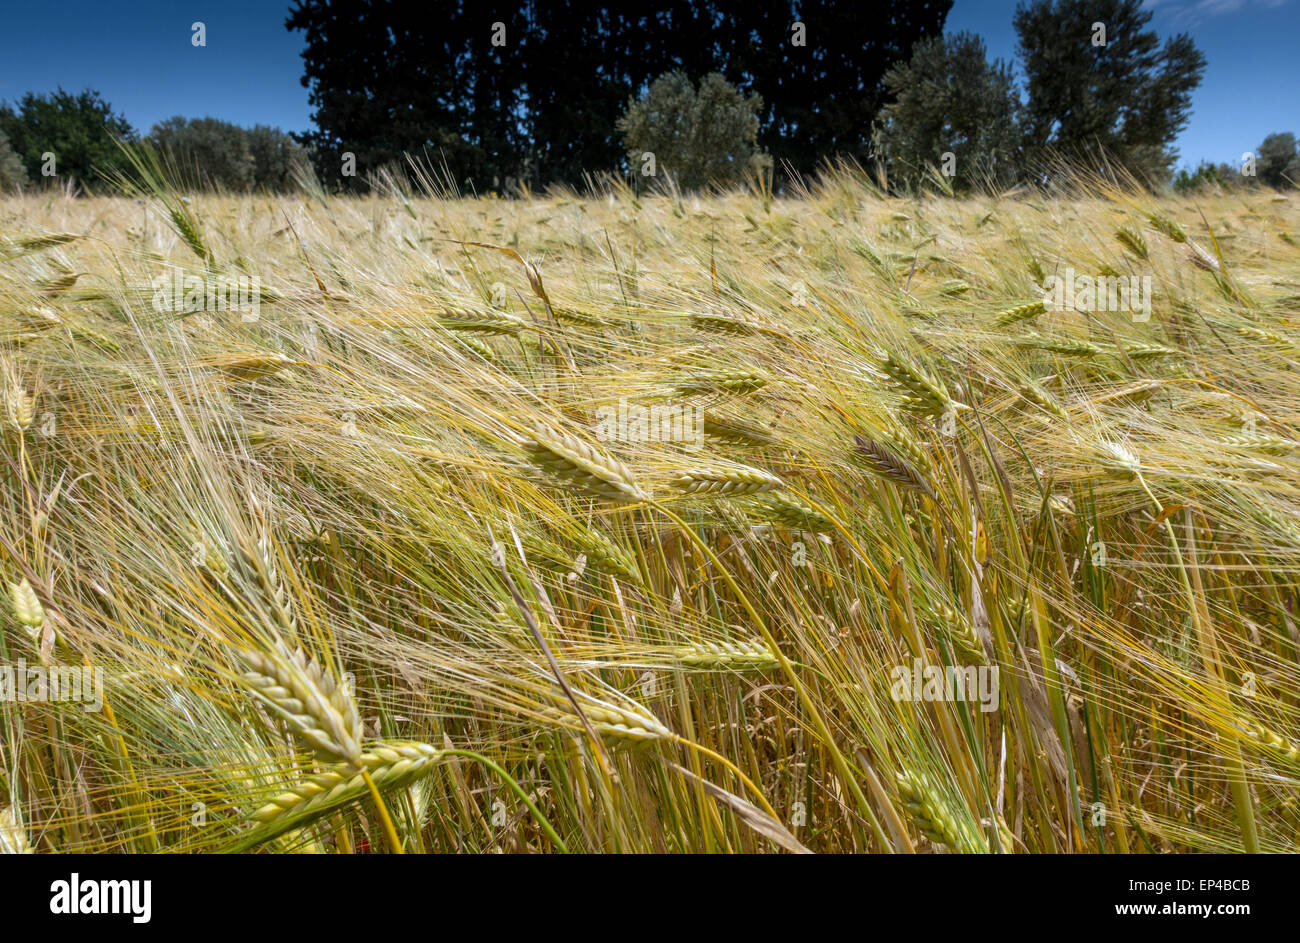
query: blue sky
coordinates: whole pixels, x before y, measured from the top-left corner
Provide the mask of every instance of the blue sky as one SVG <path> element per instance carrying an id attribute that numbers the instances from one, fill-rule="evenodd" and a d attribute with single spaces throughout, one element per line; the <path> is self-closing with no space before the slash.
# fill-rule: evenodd
<path id="1" fill-rule="evenodd" d="M 245 125 L 270 124 L 289 130 L 305 130 L 311 123 L 306 89 L 300 84 L 302 34 L 284 29 L 289 2 L 226 0 L 220 3 L 118 2 L 114 0 L 66 0 L 56 6 L 32 3 L 9 4 L 0 33 L 0 99 L 12 101 L 26 91 L 96 88 L 141 131 L 172 115 L 217 117 Z M 1194 95 L 1192 121 L 1177 142 L 1183 165 L 1205 159 L 1235 163 L 1271 131 L 1300 131 L 1300 0 L 1147 0 L 1158 35 L 1189 32 L 1209 60 L 1203 83 Z M 956 0 L 946 30 L 970 30 L 984 37 L 991 56 L 1014 61 L 1013 0 Z M 206 23 L 207 47 L 191 45 L 191 23 Z"/>

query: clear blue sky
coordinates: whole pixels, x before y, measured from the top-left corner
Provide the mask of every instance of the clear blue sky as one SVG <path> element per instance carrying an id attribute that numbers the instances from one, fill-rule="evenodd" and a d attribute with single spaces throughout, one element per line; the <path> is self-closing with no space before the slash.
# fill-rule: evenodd
<path id="1" fill-rule="evenodd" d="M 8 4 L 0 19 L 0 99 L 13 101 L 25 91 L 48 92 L 60 85 L 71 91 L 94 87 L 138 128 L 145 132 L 156 122 L 174 115 L 217 117 L 245 125 L 270 124 L 288 130 L 305 130 L 311 123 L 306 89 L 300 84 L 303 36 L 284 29 L 289 2 L 242 0 L 177 4 L 150 0 L 70 0 L 54 5 L 22 1 Z M 1152 25 L 1161 36 L 1189 31 L 1209 61 L 1203 82 L 1194 95 L 1191 123 L 1177 142 L 1183 165 L 1205 160 L 1236 162 L 1273 130 L 1300 132 L 1300 0 L 1146 0 L 1154 15 Z M 991 56 L 1014 61 L 1013 0 L 956 0 L 947 22 L 947 31 L 969 30 L 984 36 Z M 191 23 L 206 23 L 207 47 L 191 45 Z"/>

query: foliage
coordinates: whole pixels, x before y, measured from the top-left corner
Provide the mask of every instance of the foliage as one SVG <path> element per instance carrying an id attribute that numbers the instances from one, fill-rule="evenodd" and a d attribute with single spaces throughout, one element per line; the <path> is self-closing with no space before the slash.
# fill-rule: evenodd
<path id="1" fill-rule="evenodd" d="M 930 38 L 917 44 L 909 61 L 886 72 L 885 82 L 893 101 L 882 110 L 881 142 L 890 180 L 916 184 L 925 174 L 928 167 L 940 167 L 945 153 L 951 153 L 955 160 L 954 188 L 961 190 L 982 182 L 1003 186 L 1014 183 L 1019 176 L 1017 111 L 1018 102 L 1010 67 L 1000 61 L 989 64 L 982 39 L 966 32 L 954 36 Z"/>
<path id="2" fill-rule="evenodd" d="M 648 154 L 654 159 L 656 172 L 670 173 L 682 189 L 695 190 L 710 184 L 736 184 L 761 165 L 763 156 L 755 144 L 762 102 L 756 95 L 744 96 L 716 72 L 705 76 L 696 90 L 688 76 L 675 71 L 657 79 L 642 98 L 632 101 L 617 125 L 624 136 L 631 173 L 638 177 Z"/>
<path id="3" fill-rule="evenodd" d="M 1200 82 L 1206 60 L 1186 33 L 1167 39 L 1162 48 L 1155 32 L 1146 28 L 1153 14 L 1137 0 L 1032 0 L 1017 7 L 1014 19 L 1026 79 L 1025 146 L 1028 160 L 1045 164 L 1054 153 L 1095 166 L 1111 158 L 1142 180 L 1155 185 L 1166 181 L 1177 155 L 1170 145 L 1189 118 L 1191 93 Z M 1104 44 L 1094 44 L 1096 22 L 1105 26 Z"/>
<path id="4" fill-rule="evenodd" d="M 55 181 L 72 181 L 88 190 L 100 186 L 101 175 L 125 169 L 128 164 L 117 141 L 133 141 L 137 134 L 123 116 L 114 113 L 97 91 L 87 90 L 74 94 L 60 88 L 47 96 L 28 92 L 19 100 L 17 108 L 0 103 L 0 131 L 8 137 L 11 147 L 21 158 L 27 176 L 34 181 L 49 179 L 42 171 L 46 164 L 45 154 L 54 154 Z"/>

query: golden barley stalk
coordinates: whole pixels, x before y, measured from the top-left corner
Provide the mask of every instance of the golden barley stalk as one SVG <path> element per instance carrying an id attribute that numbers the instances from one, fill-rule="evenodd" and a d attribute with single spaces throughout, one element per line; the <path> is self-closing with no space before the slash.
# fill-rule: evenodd
<path id="1" fill-rule="evenodd" d="M 650 496 L 641 489 L 626 466 L 582 440 L 539 427 L 535 430 L 533 438 L 526 440 L 520 445 L 538 467 L 599 497 L 625 502 L 646 501 Z"/>
<path id="2" fill-rule="evenodd" d="M 683 471 L 673 481 L 674 486 L 688 493 L 728 495 L 738 495 L 753 494 L 784 487 L 784 482 L 777 476 L 757 468 L 737 464 L 724 468 L 694 468 Z"/>
<path id="3" fill-rule="evenodd" d="M 241 674 L 241 680 L 268 706 L 287 721 L 295 733 L 322 755 L 356 763 L 360 762 L 362 727 L 357 707 L 342 685 L 301 649 L 291 652 L 278 641 L 275 648 L 264 652 L 245 650 L 237 653 L 248 669 Z"/>

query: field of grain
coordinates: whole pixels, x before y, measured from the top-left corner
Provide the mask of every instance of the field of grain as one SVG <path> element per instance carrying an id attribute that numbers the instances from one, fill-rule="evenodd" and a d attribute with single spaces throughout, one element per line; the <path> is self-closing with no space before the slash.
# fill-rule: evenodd
<path id="1" fill-rule="evenodd" d="M 624 189 L 510 200 L 419 196 L 239 198 L 153 190 L 134 198 L 0 198 L 0 372 L 3 384 L 0 667 L 0 849 L 20 851 L 855 851 L 936 853 L 1297 851 L 1300 828 L 1300 211 L 1294 198 L 1263 192 L 1171 200 L 1086 186 L 1053 196 L 884 199 L 868 180 L 844 172 L 800 195 L 638 196 Z M 1149 278 L 1148 306 L 1044 305 L 1044 283 L 1069 271 L 1093 280 Z M 899 683 L 899 672 L 975 680 L 984 699 Z M 103 679 L 100 705 L 53 697 L 58 674 Z M 258 306 L 222 311 L 212 288 L 253 278 Z"/>

